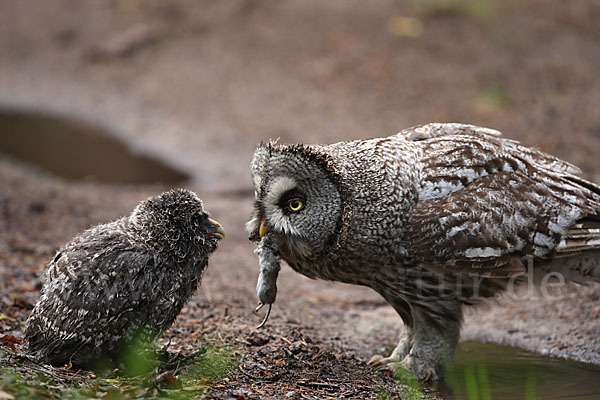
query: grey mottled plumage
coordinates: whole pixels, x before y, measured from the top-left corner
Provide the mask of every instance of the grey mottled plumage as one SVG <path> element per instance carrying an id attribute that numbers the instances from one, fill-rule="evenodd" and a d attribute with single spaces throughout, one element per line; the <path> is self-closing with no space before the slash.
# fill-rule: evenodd
<path id="1" fill-rule="evenodd" d="M 209 257 L 225 233 L 219 224 L 209 218 L 196 194 L 185 189 L 176 189 L 148 199 L 140 203 L 129 216 L 88 229 L 61 248 L 44 273 L 42 294 L 27 322 L 25 337 L 29 344 L 28 351 L 41 360 L 56 365 L 70 363 L 80 366 L 88 365 L 101 357 L 113 357 L 123 350 L 123 345 L 139 334 L 151 341 L 171 325 L 183 306 L 198 286 Z"/>
<path id="2" fill-rule="evenodd" d="M 370 363 L 380 368 L 394 369 L 399 366 L 413 369 L 421 380 L 441 377 L 444 363 L 450 359 L 458 340 L 463 304 L 473 304 L 504 289 L 511 278 L 525 271 L 528 260 L 532 260 L 536 275 L 551 271 L 561 272 L 567 279 L 578 281 L 600 279 L 600 187 L 577 176 L 579 170 L 569 163 L 501 137 L 498 131 L 462 124 L 430 124 L 409 129 L 389 137 L 321 145 L 260 145 L 254 154 L 252 172 L 256 192 L 255 213 L 248 226 L 252 241 L 261 241 L 260 248 L 282 258 L 296 271 L 310 277 L 363 285 L 373 288 L 393 306 L 406 324 L 400 342 L 389 357 L 375 356 Z M 274 283 L 262 280 L 257 288 L 260 302 L 274 302 Z"/>

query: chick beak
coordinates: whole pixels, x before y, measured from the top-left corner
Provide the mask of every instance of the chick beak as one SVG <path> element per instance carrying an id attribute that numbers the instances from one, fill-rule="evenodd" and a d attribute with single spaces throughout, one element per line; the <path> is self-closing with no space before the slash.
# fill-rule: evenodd
<path id="1" fill-rule="evenodd" d="M 269 232 L 269 228 L 265 219 L 263 218 L 261 221 L 261 223 L 259 229 L 259 234 L 260 238 L 262 238 Z"/>
<path id="2" fill-rule="evenodd" d="M 208 218 L 209 225 L 207 231 L 203 233 L 206 236 L 214 236 L 221 240 L 225 238 L 225 231 L 221 225 L 221 224 L 217 222 L 217 221 L 210 218 Z"/>

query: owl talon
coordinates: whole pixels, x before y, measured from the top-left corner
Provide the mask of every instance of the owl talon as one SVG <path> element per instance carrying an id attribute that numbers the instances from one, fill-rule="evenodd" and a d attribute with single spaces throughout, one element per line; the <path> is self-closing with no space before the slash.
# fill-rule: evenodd
<path id="1" fill-rule="evenodd" d="M 400 361 L 391 356 L 389 357 L 384 357 L 380 355 L 375 355 L 369 360 L 368 364 L 376 370 L 382 372 L 391 372 L 397 379 L 402 380 L 408 375 L 409 376 L 416 377 L 421 383 L 430 382 L 434 382 L 438 380 L 438 375 L 434 368 L 421 365 L 413 357 L 409 356 Z"/>
<path id="2" fill-rule="evenodd" d="M 268 308 L 264 318 L 260 324 L 255 328 L 258 329 L 259 329 L 265 326 L 268 319 L 269 318 L 272 306 L 272 304 L 268 304 Z M 255 313 L 256 312 L 261 309 L 264 305 L 263 303 L 260 303 L 258 307 L 255 309 Z"/>
<path id="3" fill-rule="evenodd" d="M 368 365 L 374 368 L 379 371 L 386 371 L 395 372 L 394 364 L 398 364 L 398 360 L 391 357 L 385 357 L 381 355 L 375 355 L 368 361 Z"/>
<path id="4" fill-rule="evenodd" d="M 438 381 L 440 376 L 435 368 L 431 364 L 433 360 L 427 360 L 416 358 L 411 355 L 407 355 L 402 361 L 395 363 L 395 373 L 397 379 L 401 379 L 402 375 L 400 371 L 408 371 L 412 376 L 417 378 L 420 383 L 434 383 Z"/>
<path id="5" fill-rule="evenodd" d="M 375 355 L 371 357 L 367 364 L 370 366 L 374 367 L 378 367 L 384 363 L 385 357 L 384 357 L 381 355 Z"/>
<path id="6" fill-rule="evenodd" d="M 417 375 L 418 380 L 421 382 L 434 382 L 438 380 L 438 376 L 434 369 L 430 368 L 426 368 Z"/>

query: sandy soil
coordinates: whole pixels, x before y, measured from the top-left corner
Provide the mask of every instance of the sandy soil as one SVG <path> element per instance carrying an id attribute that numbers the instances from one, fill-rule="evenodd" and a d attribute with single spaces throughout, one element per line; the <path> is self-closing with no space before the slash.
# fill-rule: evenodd
<path id="1" fill-rule="evenodd" d="M 389 305 L 369 290 L 329 282 L 311 281 L 284 267 L 279 279 L 279 295 L 268 327 L 262 331 L 253 330 L 261 317 L 254 314 L 257 261 L 243 228 L 253 202 L 247 164 L 258 141 L 279 137 L 282 142 L 327 142 L 392 134 L 407 126 L 434 121 L 459 121 L 497 128 L 507 136 L 557 155 L 580 166 L 587 178 L 600 182 L 600 167 L 595 156 L 600 146 L 600 80 L 596 79 L 600 57 L 598 21 L 600 8 L 593 0 L 573 2 L 531 0 L 527 2 L 413 1 L 345 1 L 261 2 L 249 0 L 148 2 L 124 0 L 36 2 L 0 1 L 0 107 L 49 112 L 91 121 L 126 141 L 132 148 L 164 160 L 194 176 L 189 186 L 200 194 L 212 215 L 226 226 L 228 236 L 215 255 L 200 289 L 171 330 L 172 346 L 192 347 L 190 340 L 177 340 L 179 331 L 205 332 L 239 344 L 255 363 L 263 350 L 270 360 L 286 360 L 271 374 L 284 374 L 275 382 L 259 381 L 245 395 L 234 385 L 217 389 L 222 396 L 284 395 L 292 390 L 317 396 L 326 389 L 301 385 L 295 371 L 303 369 L 317 377 L 360 376 L 355 387 L 337 380 L 334 395 L 376 397 L 376 385 L 392 385 L 387 379 L 373 376 L 364 363 L 372 354 L 389 351 L 402 324 Z M 81 229 L 128 213 L 138 201 L 164 188 L 149 186 L 114 186 L 83 182 L 66 182 L 0 159 L 0 312 L 21 318 L 37 297 L 39 275 L 56 248 Z M 468 313 L 462 338 L 514 345 L 548 354 L 600 364 L 600 286 L 593 285 L 563 290 L 559 299 L 499 300 Z M 20 336 L 20 324 L 1 320 L 0 332 Z M 235 376 L 248 385 L 251 380 L 242 370 Z"/>

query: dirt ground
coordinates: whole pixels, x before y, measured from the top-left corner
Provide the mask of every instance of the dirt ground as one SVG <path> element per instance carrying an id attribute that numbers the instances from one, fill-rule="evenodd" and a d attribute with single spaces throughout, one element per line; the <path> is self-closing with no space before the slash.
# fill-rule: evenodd
<path id="1" fill-rule="evenodd" d="M 256 142 L 279 137 L 281 142 L 325 142 L 390 135 L 405 127 L 428 122 L 466 122 L 502 130 L 506 136 L 554 154 L 581 166 L 585 177 L 600 182 L 600 167 L 596 155 L 600 145 L 600 28 L 600 5 L 594 0 L 565 1 L 385 0 L 280 1 L 230 0 L 221 1 L 59 0 L 52 2 L 0 0 L 0 107 L 53 113 L 95 123 L 128 143 L 133 149 L 168 162 L 193 176 L 189 186 L 200 194 L 212 216 L 224 224 L 228 236 L 212 259 L 201 287 L 167 335 L 173 348 L 192 352 L 195 338 L 201 334 L 239 345 L 246 357 L 228 383 L 215 387 L 214 396 L 226 398 L 312 398 L 377 398 L 379 391 L 395 392 L 392 379 L 374 374 L 364 363 L 371 355 L 391 350 L 402 324 L 391 308 L 372 291 L 337 283 L 312 281 L 284 267 L 280 276 L 278 298 L 266 329 L 256 331 L 261 315 L 253 314 L 258 265 L 244 229 L 253 202 L 248 166 Z M 114 186 L 91 182 L 67 182 L 0 157 L 0 312 L 10 318 L 0 320 L 0 333 L 21 337 L 21 324 L 38 295 L 40 273 L 57 248 L 82 229 L 129 213 L 137 202 L 164 189 L 157 186 Z M 557 300 L 503 298 L 468 312 L 461 339 L 494 342 L 517 346 L 546 354 L 600 364 L 600 285 L 564 289 Z"/>

